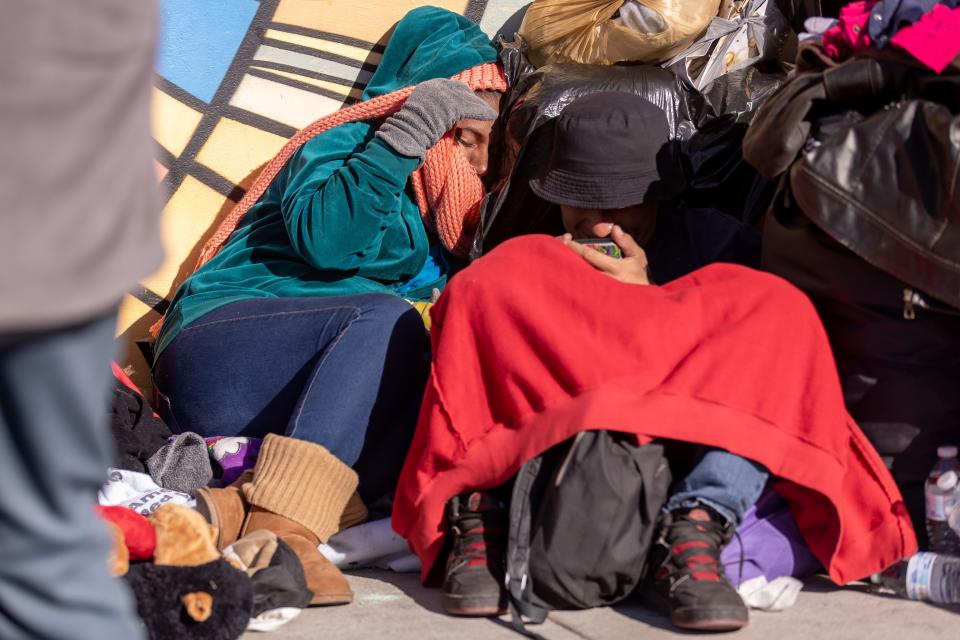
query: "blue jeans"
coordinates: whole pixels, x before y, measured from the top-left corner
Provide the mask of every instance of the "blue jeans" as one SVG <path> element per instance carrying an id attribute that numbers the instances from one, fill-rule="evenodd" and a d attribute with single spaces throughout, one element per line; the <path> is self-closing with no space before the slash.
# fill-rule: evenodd
<path id="1" fill-rule="evenodd" d="M 747 510 L 756 503 L 765 487 L 770 474 L 762 465 L 726 451 L 703 447 L 693 468 L 684 478 L 675 484 L 672 493 L 664 507 L 664 511 L 705 505 L 714 509 L 735 526 L 739 524 Z"/>
<path id="2" fill-rule="evenodd" d="M 320 444 L 359 473 L 361 496 L 368 503 L 393 490 L 411 441 L 429 368 L 429 339 L 421 318 L 412 306 L 398 297 L 381 294 L 306 298 L 264 298 L 235 302 L 210 312 L 184 329 L 160 355 L 153 372 L 159 400 L 158 410 L 173 432 L 192 431 L 204 436 L 262 436 L 272 432 Z"/>
<path id="3" fill-rule="evenodd" d="M 103 317 L 79 326 L 18 336 L 0 335 L 0 487 L 0 629 L 0 639 L 64 639 L 91 640 L 144 637 L 128 587 L 108 573 L 107 557 L 113 543 L 105 525 L 93 512 L 98 489 L 107 480 L 107 468 L 114 456 L 107 415 L 116 313 L 114 309 Z"/>

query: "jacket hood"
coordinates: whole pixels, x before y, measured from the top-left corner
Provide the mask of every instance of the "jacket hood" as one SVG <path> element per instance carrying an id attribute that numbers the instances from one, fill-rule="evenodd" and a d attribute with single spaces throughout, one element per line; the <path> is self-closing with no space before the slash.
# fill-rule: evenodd
<path id="1" fill-rule="evenodd" d="M 464 17 L 448 10 L 435 7 L 422 7 L 410 11 L 398 22 L 385 50 L 380 63 L 363 93 L 365 100 L 434 78 L 450 77 L 477 65 L 497 61 L 497 54 L 489 39 L 476 24 Z"/>

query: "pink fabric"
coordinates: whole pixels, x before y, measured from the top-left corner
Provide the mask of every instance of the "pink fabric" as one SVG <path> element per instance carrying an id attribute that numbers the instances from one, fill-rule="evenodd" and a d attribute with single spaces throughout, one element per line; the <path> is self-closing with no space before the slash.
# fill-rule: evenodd
<path id="1" fill-rule="evenodd" d="M 960 7 L 951 9 L 942 4 L 938 4 L 915 24 L 903 28 L 891 38 L 891 44 L 909 53 L 919 61 L 937 73 L 941 73 L 960 52 Z"/>
<path id="2" fill-rule="evenodd" d="M 867 24 L 870 18 L 872 8 L 876 4 L 876 0 L 864 0 L 850 3 L 841 8 L 837 24 L 826 31 L 823 36 L 823 46 L 826 53 L 833 59 L 837 61 L 843 61 L 860 51 L 869 48 L 872 44 L 868 31 Z"/>

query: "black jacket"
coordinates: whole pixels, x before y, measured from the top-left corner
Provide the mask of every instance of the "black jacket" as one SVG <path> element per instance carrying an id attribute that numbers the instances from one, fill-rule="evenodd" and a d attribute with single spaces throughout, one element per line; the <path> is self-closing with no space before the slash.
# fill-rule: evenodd
<path id="1" fill-rule="evenodd" d="M 760 108 L 743 142 L 744 157 L 769 180 L 786 172 L 785 183 L 800 210 L 832 237 L 875 266 L 954 307 L 960 308 L 960 71 L 956 62 L 940 76 L 913 65 L 903 54 L 882 53 L 876 57 L 856 57 L 836 67 L 799 73 Z"/>
<path id="2" fill-rule="evenodd" d="M 857 58 L 838 66 L 816 50 L 797 58 L 801 72 L 762 107 L 744 140 L 744 157 L 769 178 L 782 177 L 764 225 L 763 268 L 788 279 L 808 294 L 817 307 L 831 341 L 848 409 L 888 464 L 902 492 L 922 542 L 924 537 L 924 478 L 935 462 L 938 445 L 959 444 L 960 398 L 955 389 L 960 376 L 960 194 L 960 75 L 934 76 L 898 59 L 887 50 L 878 58 Z"/>

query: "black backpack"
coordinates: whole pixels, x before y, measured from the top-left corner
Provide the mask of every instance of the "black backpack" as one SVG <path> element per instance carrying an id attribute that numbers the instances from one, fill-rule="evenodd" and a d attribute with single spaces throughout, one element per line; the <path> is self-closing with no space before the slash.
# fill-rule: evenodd
<path id="1" fill-rule="evenodd" d="M 516 477 L 510 507 L 506 577 L 514 628 L 528 636 L 538 637 L 525 629 L 521 615 L 536 623 L 543 623 L 550 609 L 583 609 L 613 604 L 631 594 L 641 581 L 658 514 L 667 497 L 672 476 L 661 445 L 637 446 L 635 436 L 604 430 L 582 432 L 526 463 Z"/>

